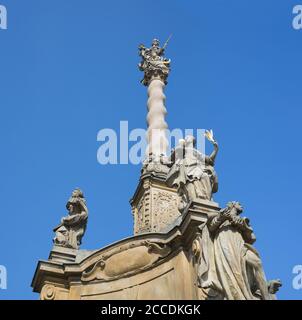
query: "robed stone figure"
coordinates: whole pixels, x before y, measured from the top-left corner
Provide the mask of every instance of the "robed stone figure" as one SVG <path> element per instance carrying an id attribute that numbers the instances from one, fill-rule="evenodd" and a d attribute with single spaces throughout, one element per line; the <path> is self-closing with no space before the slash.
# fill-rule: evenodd
<path id="1" fill-rule="evenodd" d="M 281 285 L 280 280 L 273 280 L 267 283 L 260 257 L 257 251 L 253 246 L 256 238 L 247 218 L 239 216 L 243 210 L 242 206 L 237 202 L 230 202 L 226 208 L 221 210 L 218 215 L 209 218 L 207 225 L 203 229 L 201 237 L 199 237 L 200 245 L 200 254 L 198 270 L 199 286 L 210 292 L 214 292 L 228 300 L 271 300 L 275 299 L 275 294 Z"/>
<path id="2" fill-rule="evenodd" d="M 55 245 L 74 249 L 78 249 L 81 244 L 82 238 L 85 232 L 87 224 L 88 215 L 88 211 L 83 193 L 80 189 L 75 189 L 73 192 L 66 205 L 66 207 L 69 213 L 68 216 L 62 218 L 60 224 L 54 229 L 55 237 L 53 241 Z"/>
<path id="3" fill-rule="evenodd" d="M 184 141 L 183 139 L 179 140 L 179 144 L 172 153 L 171 160 L 172 165 L 166 179 L 167 185 L 172 187 L 176 187 L 179 195 L 181 199 L 179 207 L 179 210 L 182 211 L 190 201 L 199 199 L 204 200 L 212 200 L 212 194 L 218 191 L 218 180 L 217 175 L 214 169 L 215 160 L 218 152 L 218 143 L 214 140 L 212 131 L 206 131 L 206 136 L 213 144 L 214 150 L 210 156 L 201 153 L 195 148 L 196 142 L 195 138 L 192 136 L 187 136 Z"/>

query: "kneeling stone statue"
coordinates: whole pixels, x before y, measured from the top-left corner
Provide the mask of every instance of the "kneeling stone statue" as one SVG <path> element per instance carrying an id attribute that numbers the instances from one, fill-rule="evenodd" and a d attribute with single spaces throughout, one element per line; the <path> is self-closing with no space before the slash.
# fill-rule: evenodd
<path id="1" fill-rule="evenodd" d="M 69 215 L 61 219 L 61 223 L 53 230 L 55 233 L 55 237 L 53 241 L 56 246 L 60 246 L 68 248 L 78 249 L 81 244 L 82 238 L 85 232 L 88 218 L 88 211 L 83 193 L 80 189 L 75 189 L 72 194 L 66 205 L 67 210 L 69 211 Z"/>

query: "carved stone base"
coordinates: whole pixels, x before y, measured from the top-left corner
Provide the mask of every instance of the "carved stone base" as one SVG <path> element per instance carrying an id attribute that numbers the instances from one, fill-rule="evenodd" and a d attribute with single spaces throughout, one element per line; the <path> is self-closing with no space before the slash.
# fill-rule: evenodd
<path id="1" fill-rule="evenodd" d="M 161 232 L 174 222 L 180 215 L 178 208 L 179 198 L 175 190 L 166 186 L 165 181 L 165 174 L 161 175 L 149 173 L 142 176 L 137 189 L 131 201 L 132 210 L 134 221 L 134 234 L 137 234 L 151 232 Z"/>
<path id="2" fill-rule="evenodd" d="M 184 215 L 188 212 L 195 213 L 195 212 L 207 214 L 209 217 L 213 215 L 216 215 L 220 208 L 217 202 L 206 200 L 197 199 L 195 200 L 190 202 L 186 208 L 185 208 L 183 213 Z"/>
<path id="3" fill-rule="evenodd" d="M 49 260 L 51 260 L 59 262 L 75 262 L 78 250 L 67 248 L 60 246 L 54 246 L 50 253 L 49 258 Z"/>

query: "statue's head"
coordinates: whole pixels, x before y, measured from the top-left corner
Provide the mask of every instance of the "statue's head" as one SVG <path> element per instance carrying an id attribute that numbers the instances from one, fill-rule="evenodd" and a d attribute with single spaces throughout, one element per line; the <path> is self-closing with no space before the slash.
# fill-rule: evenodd
<path id="1" fill-rule="evenodd" d="M 78 188 L 76 188 L 72 193 L 72 194 L 68 201 L 66 205 L 67 210 L 70 212 L 76 212 L 77 208 L 79 207 L 79 203 L 82 202 L 86 203 L 85 202 L 84 195 L 82 191 Z"/>
<path id="2" fill-rule="evenodd" d="M 184 139 L 179 139 L 178 143 L 180 147 L 184 147 L 186 143 L 186 140 Z"/>
<path id="3" fill-rule="evenodd" d="M 227 207 L 230 209 L 234 209 L 232 208 L 236 209 L 236 211 L 238 215 L 242 213 L 243 211 L 243 207 L 239 202 L 233 201 L 231 203 L 230 201 L 227 205 Z"/>
<path id="4" fill-rule="evenodd" d="M 152 43 L 152 47 L 159 47 L 160 43 L 161 42 L 157 39 L 153 39 Z"/>
<path id="5" fill-rule="evenodd" d="M 72 197 L 77 197 L 84 198 L 83 192 L 78 188 L 76 188 L 72 193 Z"/>
<path id="6" fill-rule="evenodd" d="M 186 135 L 185 141 L 186 147 L 195 147 L 196 144 L 196 140 L 194 136 L 192 135 L 188 135 L 187 137 Z"/>

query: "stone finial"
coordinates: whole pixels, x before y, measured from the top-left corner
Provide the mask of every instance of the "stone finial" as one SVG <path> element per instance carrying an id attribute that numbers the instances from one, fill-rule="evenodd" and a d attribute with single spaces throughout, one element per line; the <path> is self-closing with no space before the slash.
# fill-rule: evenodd
<path id="1" fill-rule="evenodd" d="M 139 64 L 139 70 L 144 71 L 144 77 L 140 82 L 146 86 L 148 86 L 154 78 L 162 81 L 167 85 L 167 79 L 170 69 L 170 59 L 164 58 L 164 52 L 170 38 L 170 37 L 166 42 L 163 47 L 160 47 L 160 43 L 158 39 L 154 39 L 150 48 L 145 47 L 142 43 L 139 47 L 139 54 L 142 58 L 142 60 Z"/>
<path id="2" fill-rule="evenodd" d="M 62 218 L 60 224 L 53 230 L 55 233 L 55 237 L 53 241 L 56 246 L 60 246 L 74 249 L 78 249 L 81 244 L 81 241 L 86 229 L 87 222 L 88 216 L 88 211 L 83 193 L 80 189 L 75 189 L 73 192 L 66 205 L 66 207 L 69 212 L 68 216 Z"/>

